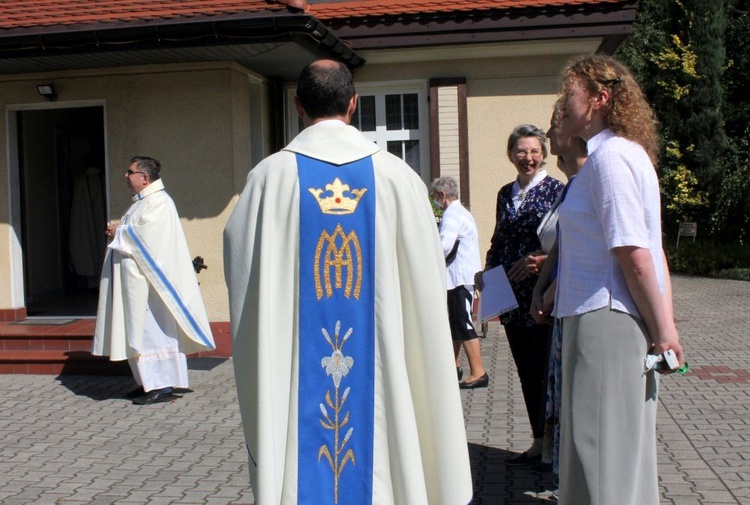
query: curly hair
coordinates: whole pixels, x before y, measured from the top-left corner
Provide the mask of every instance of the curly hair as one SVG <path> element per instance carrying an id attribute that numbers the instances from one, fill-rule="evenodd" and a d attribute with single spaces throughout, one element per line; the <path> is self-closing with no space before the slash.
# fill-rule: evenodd
<path id="1" fill-rule="evenodd" d="M 610 99 L 601 110 L 608 128 L 618 135 L 641 145 L 648 154 L 654 165 L 658 162 L 659 142 L 656 117 L 643 92 L 628 68 L 611 56 L 601 55 L 588 55 L 575 60 L 563 72 L 563 95 L 567 94 L 576 79 L 590 95 L 594 96 L 605 88 L 610 92 Z"/>

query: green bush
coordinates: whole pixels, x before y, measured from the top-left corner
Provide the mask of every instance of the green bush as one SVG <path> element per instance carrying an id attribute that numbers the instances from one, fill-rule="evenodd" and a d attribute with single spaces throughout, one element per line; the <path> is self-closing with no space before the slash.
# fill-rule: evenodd
<path id="1" fill-rule="evenodd" d="M 744 280 L 750 280 L 750 247 L 742 244 L 722 244 L 714 242 L 702 241 L 693 242 L 688 239 L 682 239 L 678 249 L 673 245 L 667 247 L 666 251 L 671 272 Z"/>
<path id="2" fill-rule="evenodd" d="M 718 271 L 714 276 L 720 278 L 737 280 L 750 281 L 750 268 L 732 268 Z"/>

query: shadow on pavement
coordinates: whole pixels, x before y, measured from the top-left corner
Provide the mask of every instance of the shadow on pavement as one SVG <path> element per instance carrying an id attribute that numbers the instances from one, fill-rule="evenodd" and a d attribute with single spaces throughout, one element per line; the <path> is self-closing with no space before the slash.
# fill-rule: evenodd
<path id="1" fill-rule="evenodd" d="M 552 473 L 540 474 L 533 473 L 530 466 L 510 467 L 505 465 L 505 460 L 515 454 L 511 451 L 469 443 L 469 450 L 474 488 L 474 498 L 470 505 L 498 505 L 507 503 L 520 504 L 532 504 L 546 502 L 544 491 L 553 489 L 553 477 Z"/>
<path id="2" fill-rule="evenodd" d="M 117 374 L 95 375 L 80 375 L 70 374 L 68 370 L 64 370 L 56 379 L 62 385 L 78 396 L 84 396 L 96 401 L 115 399 L 124 399 L 128 401 L 133 401 L 127 395 L 138 387 L 133 379 L 126 361 L 108 363 L 111 365 L 123 366 L 127 368 Z M 201 357 L 201 358 L 187 358 L 188 369 L 194 371 L 211 371 L 229 358 L 219 358 Z M 179 394 L 192 393 L 190 389 L 175 388 L 175 393 Z"/>
<path id="3" fill-rule="evenodd" d="M 208 371 L 212 370 L 223 363 L 230 358 L 222 357 L 187 357 L 188 370 L 193 370 Z"/>
<path id="4" fill-rule="evenodd" d="M 61 385 L 65 387 L 77 396 L 84 396 L 96 401 L 100 401 L 114 399 L 126 399 L 126 395 L 131 391 L 137 387 L 137 385 L 132 377 L 112 376 L 72 375 L 61 375 L 56 378 Z"/>

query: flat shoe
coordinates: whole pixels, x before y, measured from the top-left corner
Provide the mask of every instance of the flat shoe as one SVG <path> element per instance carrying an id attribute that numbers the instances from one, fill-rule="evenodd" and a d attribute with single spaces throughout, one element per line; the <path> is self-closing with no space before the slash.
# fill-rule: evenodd
<path id="1" fill-rule="evenodd" d="M 460 382 L 459 385 L 460 389 L 470 389 L 483 388 L 487 387 L 489 382 L 489 378 L 487 372 L 480 377 L 473 381 L 467 382 Z"/>
<path id="2" fill-rule="evenodd" d="M 523 453 L 510 457 L 504 462 L 508 466 L 523 466 L 541 462 L 541 454 L 534 456 L 529 456 L 528 452 L 524 451 Z"/>
<path id="3" fill-rule="evenodd" d="M 141 385 L 126 394 L 126 398 L 130 399 L 134 399 L 137 398 L 146 394 Z"/>
<path id="4" fill-rule="evenodd" d="M 160 393 L 155 391 L 151 391 L 144 395 L 134 399 L 132 404 L 141 405 L 148 405 L 158 403 L 169 402 L 181 397 L 171 392 L 167 393 Z"/>
<path id="5" fill-rule="evenodd" d="M 530 468 L 530 472 L 539 474 L 548 473 L 552 471 L 552 463 L 545 463 L 540 461 L 539 463 L 533 464 Z"/>

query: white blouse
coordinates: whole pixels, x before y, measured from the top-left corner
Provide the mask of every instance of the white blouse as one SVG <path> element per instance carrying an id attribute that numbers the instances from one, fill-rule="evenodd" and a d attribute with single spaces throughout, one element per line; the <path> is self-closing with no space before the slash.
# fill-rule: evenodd
<path id="1" fill-rule="evenodd" d="M 443 214 L 440 225 L 440 236 L 444 254 L 447 255 L 452 249 L 456 240 L 460 241 L 455 259 L 447 268 L 447 289 L 453 289 L 462 285 L 473 286 L 475 273 L 482 270 L 482 266 L 479 251 L 477 226 L 470 212 L 461 205 L 460 201 L 456 200 L 449 204 Z"/>
<path id="2" fill-rule="evenodd" d="M 626 246 L 650 249 L 660 289 L 664 291 L 664 268 L 661 231 L 660 198 L 657 175 L 647 153 L 640 145 L 615 135 L 612 131 L 605 129 L 587 142 L 589 155 L 559 208 L 558 222 L 560 227 L 558 284 L 553 315 L 559 318 L 581 314 L 606 307 L 633 315 L 640 316 L 628 291 L 618 260 L 611 249 Z"/>

